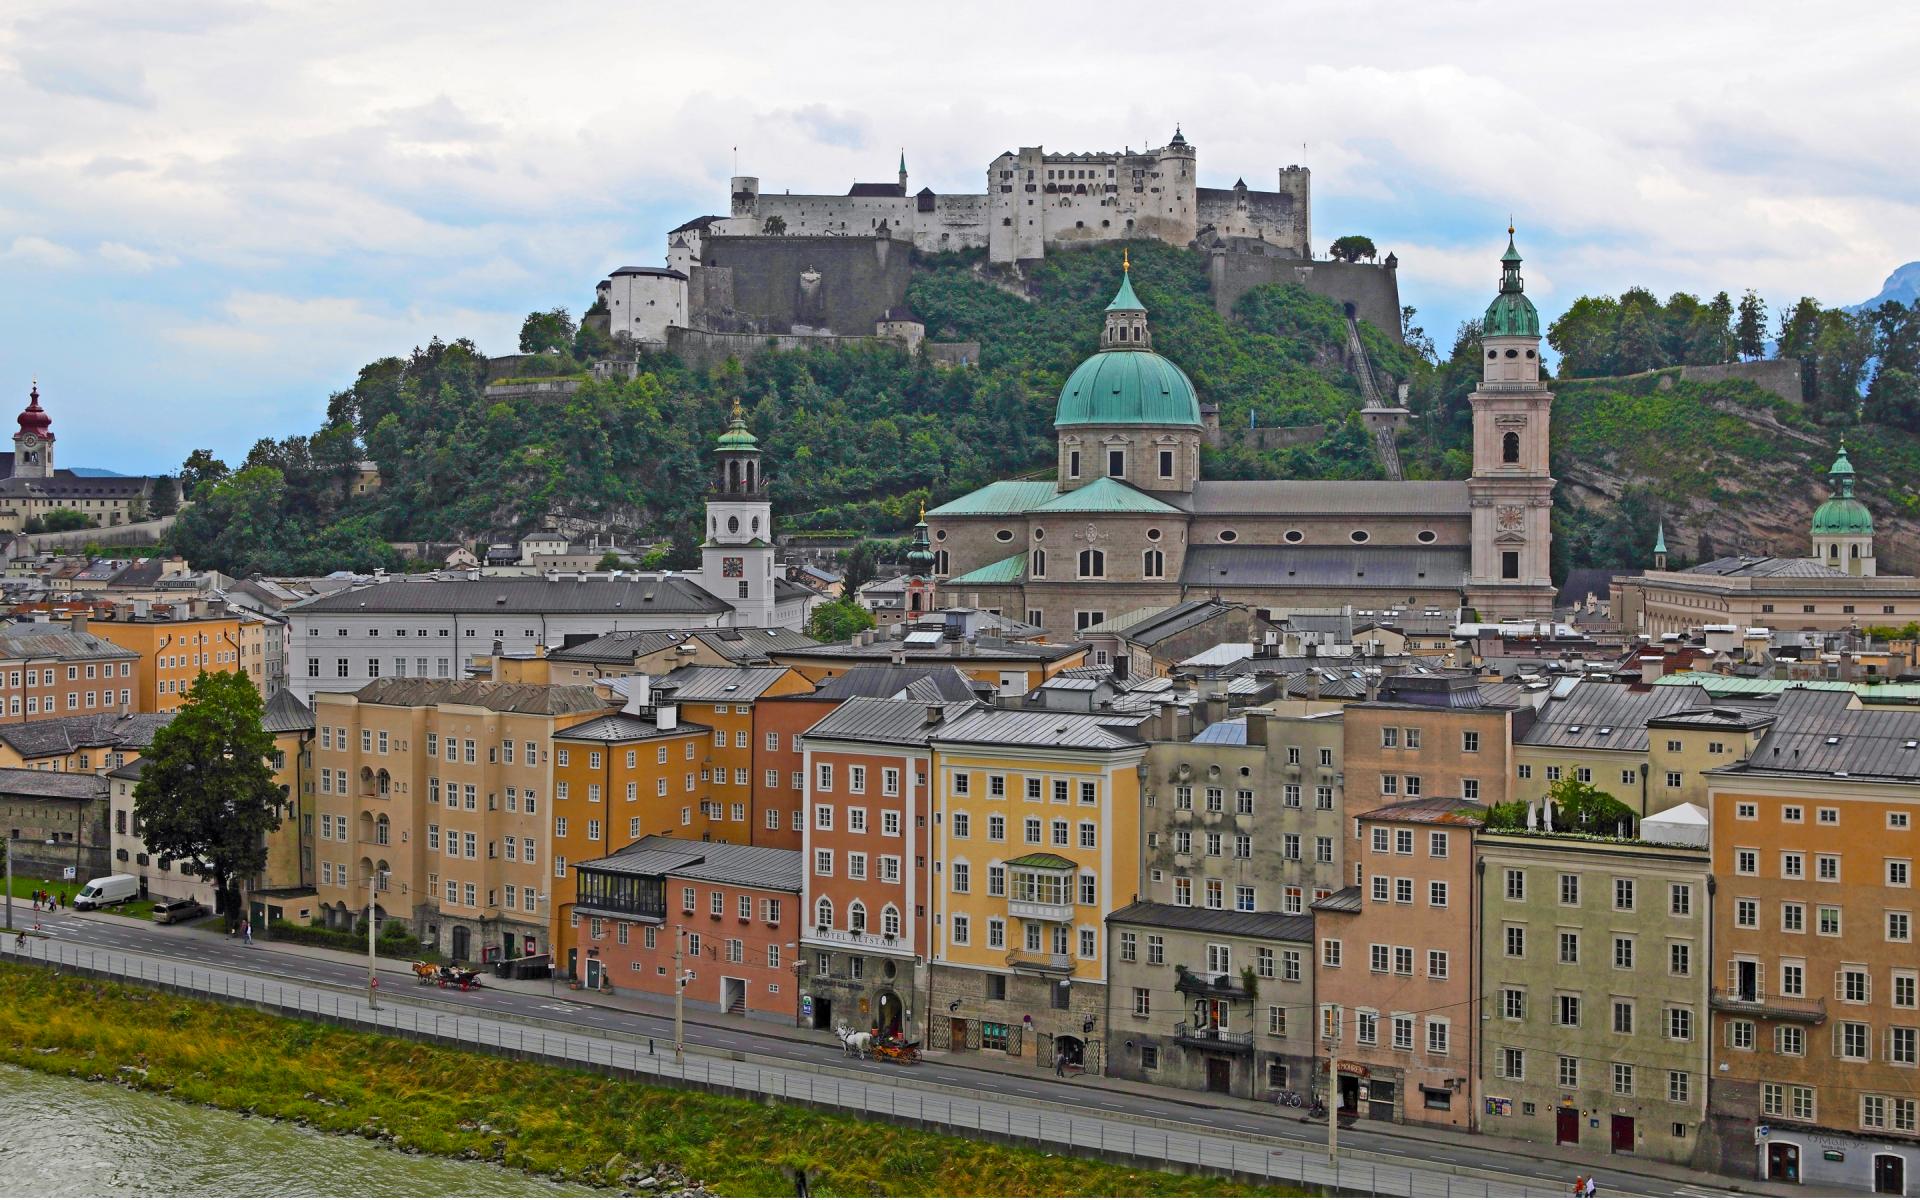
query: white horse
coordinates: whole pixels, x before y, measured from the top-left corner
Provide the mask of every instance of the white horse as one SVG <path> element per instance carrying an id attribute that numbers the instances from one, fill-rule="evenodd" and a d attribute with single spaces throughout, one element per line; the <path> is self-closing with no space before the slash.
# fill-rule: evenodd
<path id="1" fill-rule="evenodd" d="M 836 1026 L 836 1035 L 840 1041 L 846 1056 L 863 1059 L 868 1057 L 873 1036 L 868 1032 L 852 1032 L 842 1022 Z"/>

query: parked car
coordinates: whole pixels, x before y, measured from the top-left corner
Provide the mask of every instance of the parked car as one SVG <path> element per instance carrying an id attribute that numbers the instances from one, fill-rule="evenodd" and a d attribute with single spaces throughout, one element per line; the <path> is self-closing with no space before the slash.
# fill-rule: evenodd
<path id="1" fill-rule="evenodd" d="M 153 920 L 158 924 L 167 924 L 187 922 L 207 915 L 209 909 L 197 900 L 187 899 L 177 899 L 162 902 L 155 905 L 153 912 Z"/>
<path id="2" fill-rule="evenodd" d="M 122 904 L 139 896 L 139 881 L 131 874 L 116 874 L 90 880 L 74 898 L 73 907 L 78 910 L 96 909 Z"/>

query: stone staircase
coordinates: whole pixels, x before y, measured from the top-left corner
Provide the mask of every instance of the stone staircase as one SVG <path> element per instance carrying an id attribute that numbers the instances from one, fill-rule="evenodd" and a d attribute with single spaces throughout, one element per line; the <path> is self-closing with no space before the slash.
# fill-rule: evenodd
<path id="1" fill-rule="evenodd" d="M 1358 331 L 1356 319 L 1350 315 L 1346 318 L 1347 330 L 1347 352 L 1367 407 L 1386 407 L 1387 405 L 1373 372 Z M 1400 481 L 1404 478 L 1393 428 L 1379 428 L 1374 433 L 1375 444 L 1386 478 L 1392 481 Z"/>

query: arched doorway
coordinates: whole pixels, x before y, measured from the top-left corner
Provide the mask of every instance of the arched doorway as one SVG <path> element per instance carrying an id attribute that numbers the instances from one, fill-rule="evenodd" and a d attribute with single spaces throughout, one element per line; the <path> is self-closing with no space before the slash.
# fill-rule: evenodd
<path id="1" fill-rule="evenodd" d="M 1903 1156 L 1889 1153 L 1879 1153 L 1873 1157 L 1873 1186 L 1875 1194 L 1906 1196 L 1905 1181 L 1905 1160 Z"/>
<path id="2" fill-rule="evenodd" d="M 1061 1056 L 1067 1066 L 1083 1067 L 1085 1063 L 1086 1044 L 1081 1039 L 1068 1035 L 1059 1035 L 1054 1038 L 1054 1052 Z"/>
<path id="3" fill-rule="evenodd" d="M 451 947 L 451 957 L 457 961 L 464 961 L 468 959 L 470 954 L 471 932 L 466 926 L 456 926 L 452 928 Z"/>
<path id="4" fill-rule="evenodd" d="M 893 990 L 883 990 L 877 998 L 875 1025 L 881 1035 L 887 1037 L 896 1037 L 900 1035 L 903 1027 L 903 1006 L 900 997 Z"/>
<path id="5" fill-rule="evenodd" d="M 1801 1178 L 1800 1169 L 1800 1147 L 1794 1143 L 1776 1140 L 1768 1141 L 1766 1149 L 1766 1178 L 1791 1183 L 1799 1183 Z"/>

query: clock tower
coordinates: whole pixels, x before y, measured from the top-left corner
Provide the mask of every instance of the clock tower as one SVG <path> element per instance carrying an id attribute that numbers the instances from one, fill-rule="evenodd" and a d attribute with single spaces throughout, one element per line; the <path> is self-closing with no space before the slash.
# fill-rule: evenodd
<path id="1" fill-rule="evenodd" d="M 55 440 L 50 427 L 50 417 L 41 407 L 36 380 L 31 390 L 29 404 L 18 417 L 18 428 L 13 438 L 14 454 L 11 478 L 46 479 L 54 476 L 53 453 Z"/>
<path id="2" fill-rule="evenodd" d="M 702 549 L 702 587 L 734 607 L 734 626 L 773 627 L 775 568 L 768 483 L 762 471 L 761 450 L 745 422 L 741 406 L 736 399 L 728 429 L 716 443 L 714 472 L 707 505 L 708 527 Z"/>
<path id="3" fill-rule="evenodd" d="M 1467 599 L 1482 621 L 1551 619 L 1555 594 L 1550 572 L 1552 497 L 1555 482 L 1549 469 L 1549 422 L 1553 397 L 1541 379 L 1539 316 L 1525 293 L 1511 227 L 1498 293 L 1486 311 L 1482 325 L 1482 383 L 1469 398 L 1473 419 L 1473 471 L 1468 487 L 1471 516 L 1471 555 Z"/>

